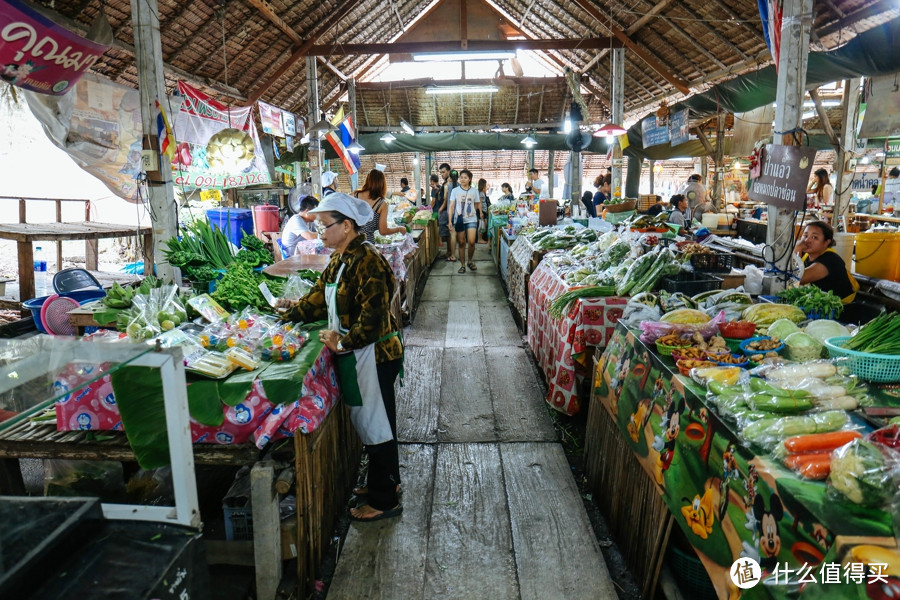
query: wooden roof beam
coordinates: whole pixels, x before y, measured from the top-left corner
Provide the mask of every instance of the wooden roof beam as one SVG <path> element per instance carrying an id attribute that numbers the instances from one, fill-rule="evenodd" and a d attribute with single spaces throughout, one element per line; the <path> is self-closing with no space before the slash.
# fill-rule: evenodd
<path id="1" fill-rule="evenodd" d="M 293 41 L 295 45 L 302 45 L 303 41 L 297 32 L 293 29 L 278 15 L 273 7 L 265 0 L 244 0 L 249 4 L 255 8 L 262 15 Z"/>
<path id="2" fill-rule="evenodd" d="M 625 30 L 625 32 L 629 37 L 635 33 L 645 25 L 657 14 L 671 4 L 673 0 L 662 0 L 654 5 L 651 9 Z M 585 72 L 600 61 L 610 50 L 605 48 L 593 58 L 584 68 Z"/>
<path id="3" fill-rule="evenodd" d="M 734 52 L 740 56 L 743 60 L 747 60 L 748 56 L 738 47 L 727 38 L 721 34 L 714 28 L 709 25 L 700 15 L 688 7 L 686 3 L 682 3 L 677 6 L 685 12 L 698 23 L 703 27 L 714 37 L 721 43 L 729 47 Z"/>
<path id="4" fill-rule="evenodd" d="M 744 27 L 748 29 L 759 39 L 764 40 L 765 38 L 762 30 L 747 24 L 745 18 L 739 15 L 729 6 L 721 0 L 712 0 L 713 3 L 722 11 L 729 16 L 729 18 L 735 22 L 734 24 L 740 27 Z"/>
<path id="5" fill-rule="evenodd" d="M 694 48 L 709 59 L 719 67 L 722 68 L 726 68 L 726 65 L 699 43 L 695 41 L 693 37 L 670 19 L 663 16 L 660 16 L 661 21 L 667 25 L 672 30 L 681 36 Z"/>
<path id="6" fill-rule="evenodd" d="M 448 52 L 471 52 L 517 50 L 534 50 L 538 51 L 559 50 L 584 50 L 623 47 L 621 42 L 608 37 L 599 37 L 595 38 L 567 39 L 488 40 L 439 41 L 433 42 L 411 42 L 311 45 L 307 51 L 307 55 L 335 56 L 377 54 L 402 54 Z M 463 47 L 464 41 L 467 47 Z"/>
<path id="7" fill-rule="evenodd" d="M 361 3 L 361 0 L 344 0 L 340 6 L 331 13 L 317 30 L 298 47 L 296 48 L 287 60 L 259 87 L 249 96 L 250 103 L 256 103 L 268 90 L 275 83 L 300 60 L 307 56 L 309 48 L 342 19 Z"/>
<path id="8" fill-rule="evenodd" d="M 631 51 L 679 91 L 686 95 L 690 93 L 689 83 L 679 77 L 666 68 L 658 58 L 650 52 L 638 45 L 622 30 L 610 20 L 606 20 L 600 11 L 588 0 L 574 0 L 582 9 L 603 25 L 616 37 L 621 41 L 625 48 Z"/>

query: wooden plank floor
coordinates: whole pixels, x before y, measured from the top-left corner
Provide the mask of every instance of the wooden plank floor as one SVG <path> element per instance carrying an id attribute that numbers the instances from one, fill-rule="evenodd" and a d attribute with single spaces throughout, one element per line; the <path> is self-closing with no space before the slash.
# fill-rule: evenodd
<path id="1" fill-rule="evenodd" d="M 616 599 L 615 591 L 562 448 L 553 427 L 537 375 L 524 348 L 486 247 L 479 246 L 475 257 L 478 271 L 458 274 L 459 263 L 436 262 L 428 278 L 421 303 L 412 325 L 404 332 L 406 344 L 405 383 L 398 391 L 397 414 L 404 510 L 401 518 L 370 524 L 353 524 L 346 538 L 328 594 L 329 600 L 445 600 L 485 598 L 501 600 L 586 599 Z"/>

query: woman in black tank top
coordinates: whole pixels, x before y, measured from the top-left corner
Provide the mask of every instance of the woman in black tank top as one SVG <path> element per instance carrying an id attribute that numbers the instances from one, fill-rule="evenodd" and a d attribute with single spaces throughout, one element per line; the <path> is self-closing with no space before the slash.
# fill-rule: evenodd
<path id="1" fill-rule="evenodd" d="M 373 217 L 368 223 L 362 224 L 360 230 L 366 235 L 367 241 L 374 243 L 376 231 L 382 235 L 388 235 L 407 231 L 401 227 L 388 227 L 387 220 L 388 208 L 384 199 L 387 188 L 386 181 L 383 173 L 374 168 L 367 176 L 362 188 L 355 192 L 355 196 L 368 202 L 373 210 Z"/>

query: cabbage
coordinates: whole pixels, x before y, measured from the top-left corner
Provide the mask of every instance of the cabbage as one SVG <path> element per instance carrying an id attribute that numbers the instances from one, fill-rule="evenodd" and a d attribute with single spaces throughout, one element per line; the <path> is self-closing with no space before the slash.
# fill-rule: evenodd
<path id="1" fill-rule="evenodd" d="M 846 327 L 837 322 L 832 320 L 823 319 L 812 321 L 803 329 L 805 333 L 823 343 L 827 339 L 834 337 L 845 336 L 849 336 L 850 332 Z"/>
<path id="2" fill-rule="evenodd" d="M 817 347 L 821 349 L 822 345 L 818 340 L 803 332 L 797 331 L 784 338 L 784 342 L 788 347 L 807 348 L 812 348 Z"/>
<path id="3" fill-rule="evenodd" d="M 789 335 L 800 331 L 799 327 L 792 321 L 786 318 L 782 318 L 777 320 L 768 327 L 768 335 L 772 337 L 776 337 L 781 340 L 785 340 Z"/>

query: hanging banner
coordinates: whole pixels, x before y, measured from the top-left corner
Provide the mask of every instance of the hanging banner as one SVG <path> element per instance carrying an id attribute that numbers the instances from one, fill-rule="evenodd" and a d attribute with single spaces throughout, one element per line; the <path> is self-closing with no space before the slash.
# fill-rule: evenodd
<path id="1" fill-rule="evenodd" d="M 884 164 L 890 166 L 900 165 L 900 138 L 896 138 L 894 139 L 886 139 L 884 147 L 885 153 L 885 159 Z"/>
<path id="2" fill-rule="evenodd" d="M 282 111 L 282 115 L 283 127 L 285 136 L 296 136 L 296 123 L 294 114 L 286 111 Z"/>
<path id="3" fill-rule="evenodd" d="M 669 143 L 669 131 L 668 127 L 660 127 L 657 122 L 656 115 L 651 115 L 641 121 L 642 133 L 642 141 L 644 148 Z"/>
<path id="4" fill-rule="evenodd" d="M 13 0 L 2 0 L 0 7 L 0 79 L 27 90 L 54 95 L 64 94 L 97 62 L 109 46 L 95 43 L 69 31 L 26 4 Z"/>
<path id="5" fill-rule="evenodd" d="M 181 107 L 175 119 L 175 136 L 178 141 L 173 169 L 175 185 L 203 189 L 220 189 L 272 183 L 251 113 L 252 106 L 229 108 L 179 80 L 178 86 L 182 99 Z"/>
<path id="6" fill-rule="evenodd" d="M 753 182 L 749 197 L 753 200 L 796 211 L 804 209 L 809 178 L 817 151 L 811 147 L 776 145 L 768 144 L 765 148 L 761 160 L 761 176 Z"/>
<path id="7" fill-rule="evenodd" d="M 900 136 L 900 72 L 895 74 L 871 78 L 867 86 L 865 112 L 859 116 L 862 122 L 858 137 L 867 138 L 876 138 L 896 136 Z"/>
<path id="8" fill-rule="evenodd" d="M 734 114 L 734 130 L 730 155 L 740 157 L 750 156 L 756 143 L 772 135 L 773 125 L 775 114 L 775 104 L 769 104 L 746 112 Z"/>
<path id="9" fill-rule="evenodd" d="M 689 109 L 684 109 L 670 114 L 668 126 L 668 130 L 671 146 L 676 146 L 690 141 L 689 124 Z"/>
<path id="10" fill-rule="evenodd" d="M 39 121 L 51 142 L 64 151 L 84 170 L 98 178 L 117 196 L 130 201 L 137 201 L 135 175 L 141 171 L 141 151 L 142 123 L 139 91 L 133 88 L 117 84 L 89 73 L 77 82 L 73 93 L 57 96 L 26 92 L 24 96 L 31 111 Z"/>
<path id="11" fill-rule="evenodd" d="M 258 104 L 263 133 L 283 138 L 285 133 L 282 121 L 282 111 L 278 108 L 260 101 Z"/>

